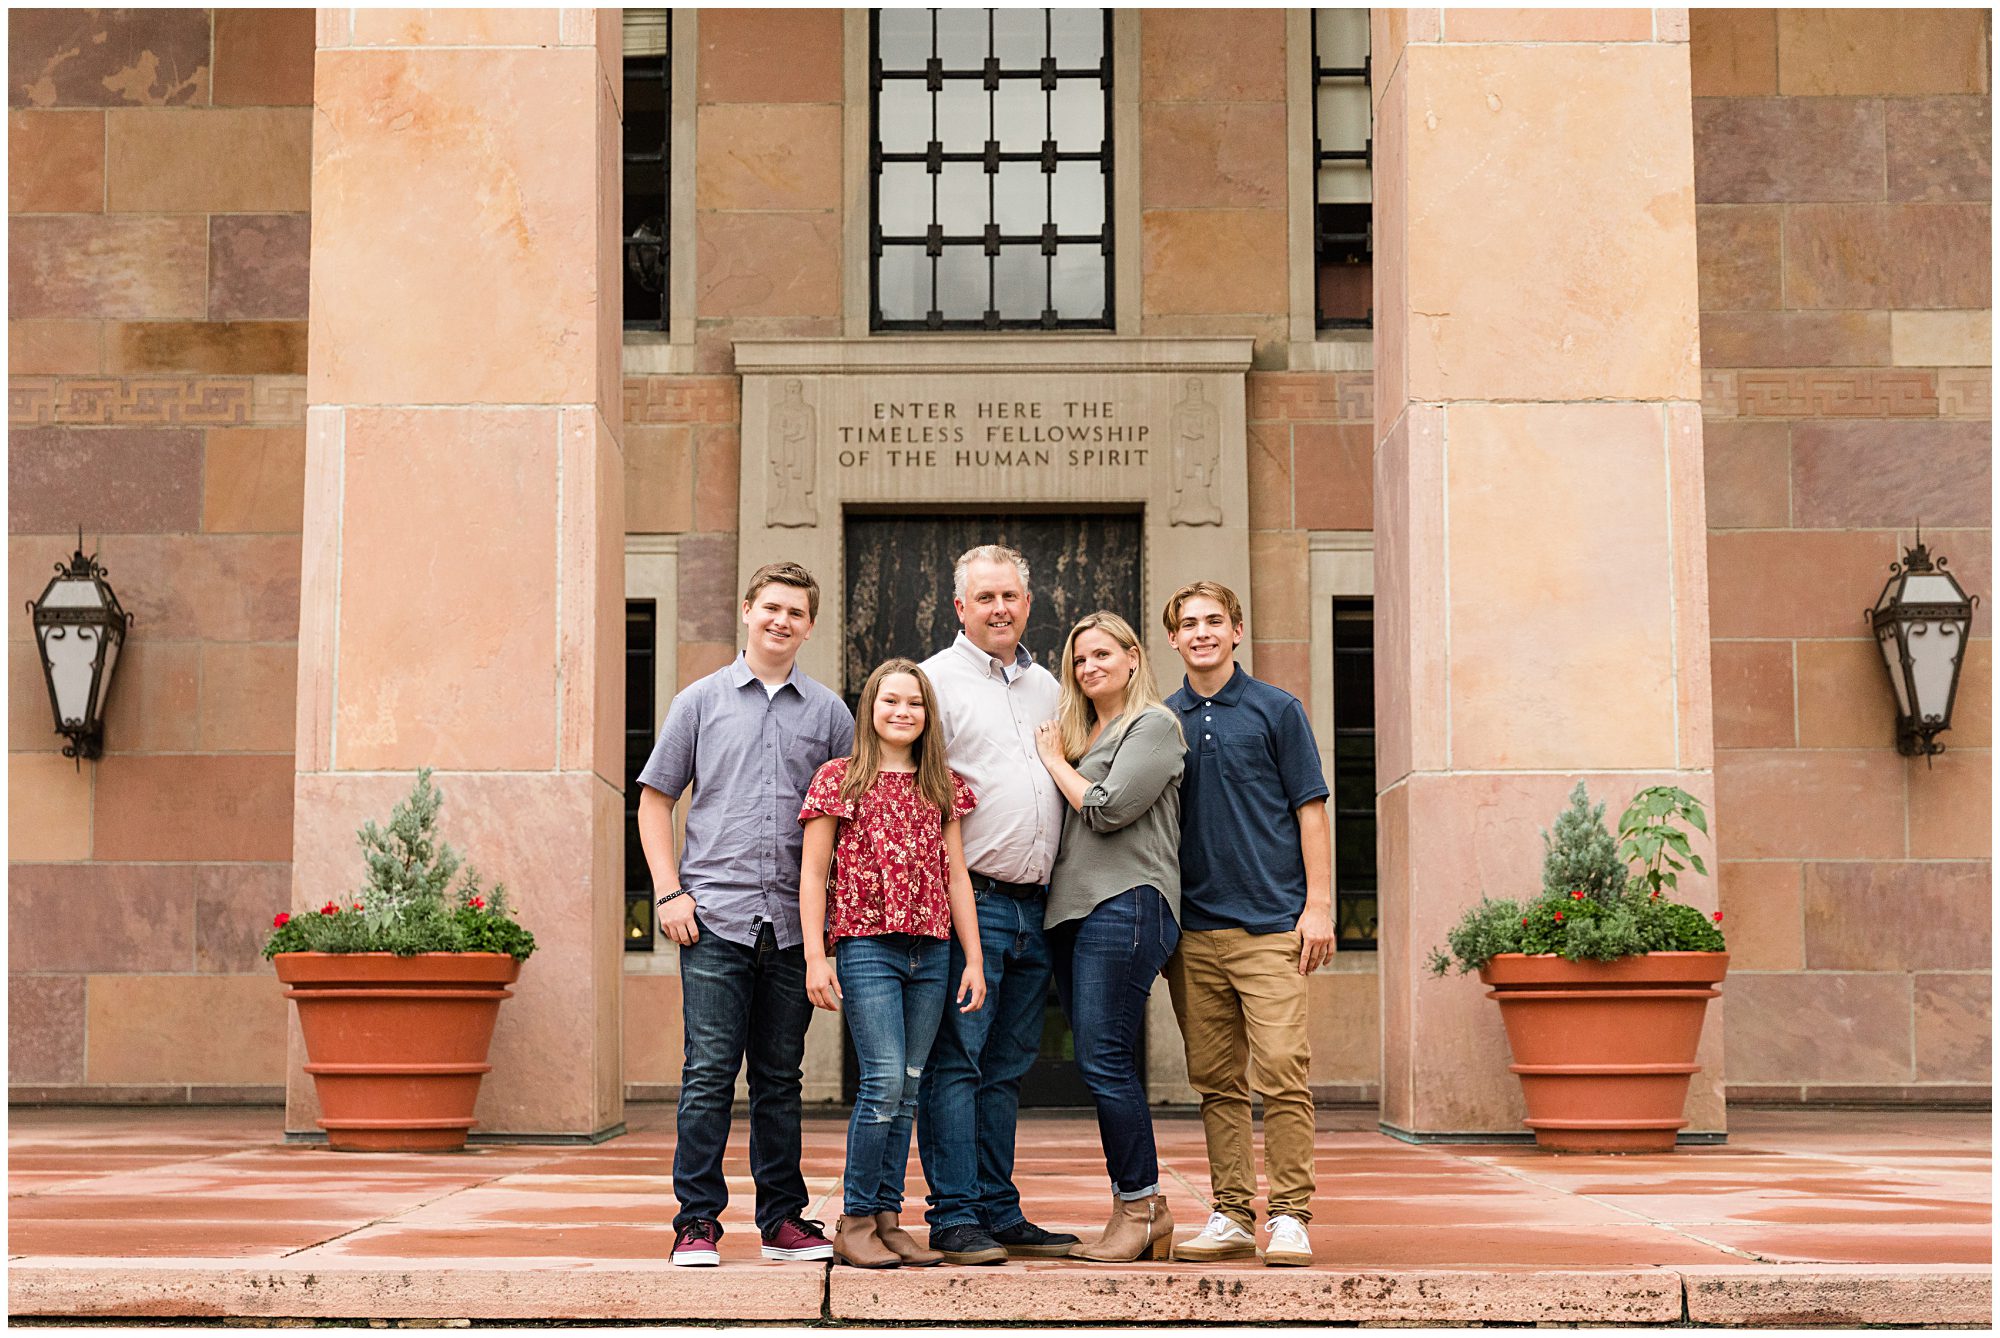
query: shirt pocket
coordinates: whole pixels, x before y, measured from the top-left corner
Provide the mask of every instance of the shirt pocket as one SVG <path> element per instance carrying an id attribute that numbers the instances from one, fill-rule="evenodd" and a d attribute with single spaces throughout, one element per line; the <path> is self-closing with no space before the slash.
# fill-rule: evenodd
<path id="1" fill-rule="evenodd" d="M 1224 778 L 1233 785 L 1247 785 L 1262 788 L 1267 787 L 1276 776 L 1276 763 L 1265 739 L 1259 735 L 1247 738 L 1226 738 L 1220 741 Z"/>

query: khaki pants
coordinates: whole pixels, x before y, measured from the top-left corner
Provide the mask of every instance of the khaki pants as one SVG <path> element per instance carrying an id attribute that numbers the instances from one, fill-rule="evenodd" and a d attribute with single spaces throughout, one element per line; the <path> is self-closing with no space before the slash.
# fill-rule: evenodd
<path id="1" fill-rule="evenodd" d="M 1310 1222 L 1314 1186 L 1314 1110 L 1308 1084 L 1307 980 L 1297 972 L 1301 937 L 1295 932 L 1251 934 L 1241 929 L 1186 931 L 1165 970 L 1186 1050 L 1190 1085 L 1198 1092 L 1216 1210 L 1249 1229 L 1255 1226 L 1256 1175 L 1252 1160 L 1252 1086 L 1264 1102 L 1265 1172 L 1269 1187 L 1269 1211 Z"/>

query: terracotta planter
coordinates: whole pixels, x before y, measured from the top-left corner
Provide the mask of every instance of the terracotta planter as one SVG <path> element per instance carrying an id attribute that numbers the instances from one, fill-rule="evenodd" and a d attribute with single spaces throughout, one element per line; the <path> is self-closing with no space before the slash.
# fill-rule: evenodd
<path id="1" fill-rule="evenodd" d="M 308 1059 L 304 1070 L 313 1076 L 330 1148 L 349 1151 L 448 1151 L 461 1149 L 474 1122 L 473 1111 L 501 1001 L 511 996 L 521 963 L 505 953 L 434 953 L 402 958 L 388 953 L 280 953 L 273 958 L 287 997 L 296 1001 Z"/>
<path id="2" fill-rule="evenodd" d="M 1501 954 L 1479 973 L 1500 1007 L 1527 1106 L 1526 1124 L 1544 1149 L 1578 1152 L 1643 1152 L 1671 1150 L 1677 1131 L 1685 1126 L 1684 1109 L 1707 1004 L 1727 971 L 1728 953 L 1660 952 L 1607 962 L 1569 962 L 1552 955 Z"/>

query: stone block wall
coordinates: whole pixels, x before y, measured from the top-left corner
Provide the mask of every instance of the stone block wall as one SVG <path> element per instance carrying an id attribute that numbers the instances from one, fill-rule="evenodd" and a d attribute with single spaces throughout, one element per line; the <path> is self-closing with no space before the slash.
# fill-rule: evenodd
<path id="1" fill-rule="evenodd" d="M 1990 19 L 1985 10 L 1692 10 L 1691 19 L 1721 898 L 1734 955 L 1727 1013 L 1730 1093 L 1737 1098 L 1983 1099 L 1990 1093 L 1991 727 Z M 1931 765 L 1896 754 L 1890 686 L 1863 617 L 1918 522 L 1970 591 L 1982 595 L 1947 752 Z"/>
<path id="2" fill-rule="evenodd" d="M 272 916 L 289 902 L 304 423 L 313 11 L 15 10 L 9 14 L 9 596 L 9 1079 L 14 1097 L 138 1101 L 276 1099 L 285 1071 L 285 1004 L 258 951 Z M 106 758 L 78 766 L 62 757 L 24 607 L 76 543 L 78 526 L 136 621 L 109 700 Z"/>
<path id="3" fill-rule="evenodd" d="M 1289 303 L 1287 225 L 1291 182 L 1287 152 L 1286 18 L 1282 9 L 1152 9 L 1140 13 L 1139 145 L 1118 145 L 1120 159 L 1139 158 L 1141 236 L 1116 239 L 1120 248 L 1137 244 L 1141 250 L 1140 334 L 1255 336 L 1255 366 L 1284 367 Z"/>

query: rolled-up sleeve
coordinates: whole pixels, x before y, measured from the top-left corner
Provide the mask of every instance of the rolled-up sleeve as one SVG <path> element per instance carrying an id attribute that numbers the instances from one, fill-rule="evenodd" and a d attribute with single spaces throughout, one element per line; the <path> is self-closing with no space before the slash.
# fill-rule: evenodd
<path id="1" fill-rule="evenodd" d="M 1185 764 L 1185 747 L 1174 720 L 1163 711 L 1149 709 L 1132 722 L 1104 778 L 1087 789 L 1078 808 L 1080 816 L 1090 830 L 1101 833 L 1118 830 L 1138 819 L 1154 805 L 1169 786 L 1178 782 Z"/>

